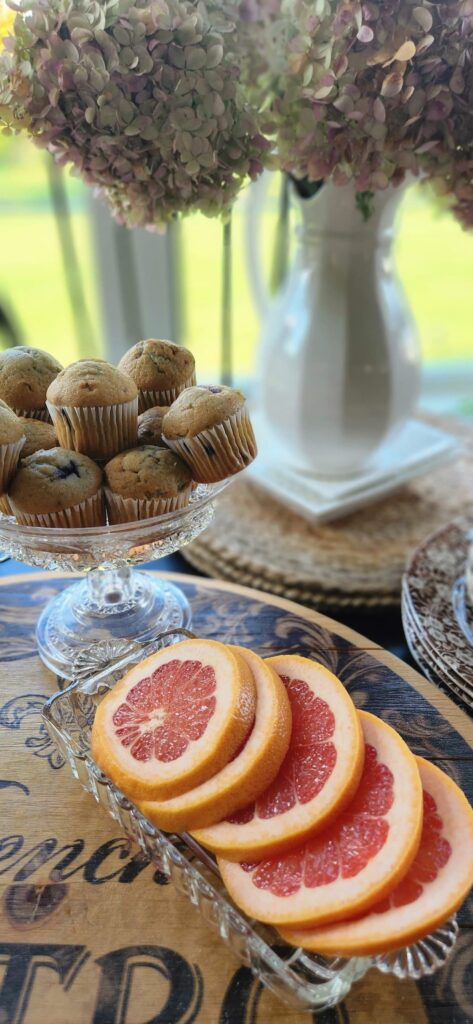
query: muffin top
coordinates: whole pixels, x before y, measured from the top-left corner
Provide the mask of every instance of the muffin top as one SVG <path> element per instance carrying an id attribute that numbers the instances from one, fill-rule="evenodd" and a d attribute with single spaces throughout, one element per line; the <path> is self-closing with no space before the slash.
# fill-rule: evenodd
<path id="1" fill-rule="evenodd" d="M 177 497 L 184 489 L 190 486 L 193 477 L 187 465 L 176 455 L 168 449 L 148 445 L 123 452 L 114 457 L 105 467 L 105 481 L 110 490 L 124 497 L 149 499 Z"/>
<path id="2" fill-rule="evenodd" d="M 34 411 L 44 407 L 48 387 L 62 369 L 61 364 L 49 354 L 41 350 L 27 346 L 19 346 L 0 352 L 0 396 L 11 408 L 28 411 Z"/>
<path id="3" fill-rule="evenodd" d="M 74 406 L 80 407 L 107 406 L 129 401 L 137 397 L 137 389 L 130 377 L 104 360 L 84 359 L 73 363 L 65 369 L 61 371 L 48 389 L 47 394 L 47 400 L 55 405 Z"/>
<path id="4" fill-rule="evenodd" d="M 120 369 L 131 377 L 139 390 L 152 390 L 161 391 L 177 387 L 182 387 L 192 378 L 195 371 L 195 361 L 191 352 L 185 348 L 167 340 L 148 339 L 138 343 L 126 352 L 118 364 Z"/>
<path id="5" fill-rule="evenodd" d="M 28 457 L 38 450 L 47 450 L 58 446 L 58 442 L 53 425 L 36 419 L 19 417 L 19 421 L 22 426 L 22 431 L 26 438 L 26 440 L 21 452 L 22 460 Z"/>
<path id="6" fill-rule="evenodd" d="M 162 445 L 162 423 L 164 415 L 168 412 L 169 407 L 163 406 L 156 406 L 147 410 L 138 417 L 138 444 L 143 445 Z"/>
<path id="7" fill-rule="evenodd" d="M 23 419 L 20 419 L 4 401 L 0 399 L 0 444 L 9 444 L 18 441 L 26 432 L 23 428 Z"/>
<path id="8" fill-rule="evenodd" d="M 163 419 L 162 431 L 164 439 L 174 440 L 193 437 L 205 430 L 221 423 L 237 412 L 244 406 L 246 399 L 241 391 L 222 385 L 196 386 L 185 389 L 173 403 L 169 411 Z"/>
<path id="9" fill-rule="evenodd" d="M 102 473 L 98 466 L 88 457 L 74 451 L 56 447 L 47 451 L 41 450 L 34 453 L 22 462 L 9 490 L 9 497 L 13 507 L 22 512 L 37 514 L 51 513 L 73 506 L 97 493 L 101 485 Z"/>

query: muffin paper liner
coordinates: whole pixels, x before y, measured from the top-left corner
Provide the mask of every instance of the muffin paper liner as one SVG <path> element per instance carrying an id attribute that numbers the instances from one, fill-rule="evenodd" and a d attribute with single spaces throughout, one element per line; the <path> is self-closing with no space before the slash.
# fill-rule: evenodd
<path id="1" fill-rule="evenodd" d="M 137 443 L 138 396 L 130 401 L 107 406 L 87 407 L 57 406 L 49 402 L 47 403 L 60 446 L 80 452 L 97 461 L 107 461 L 120 452 L 135 447 Z"/>
<path id="2" fill-rule="evenodd" d="M 28 513 L 18 510 L 12 502 L 12 510 L 19 524 L 30 526 L 70 528 L 91 527 L 105 525 L 105 506 L 103 492 L 101 488 L 97 493 L 68 508 L 49 513 Z"/>
<path id="3" fill-rule="evenodd" d="M 163 390 L 153 390 L 139 389 L 139 406 L 138 410 L 139 414 L 155 406 L 170 406 L 176 399 L 183 390 L 196 384 L 196 375 L 194 371 L 190 378 L 181 386 Z"/>
<path id="4" fill-rule="evenodd" d="M 51 418 L 47 406 L 45 405 L 37 410 L 27 410 L 19 408 L 13 408 L 13 412 L 18 416 L 30 419 L 36 419 L 44 422 L 51 423 Z"/>
<path id="5" fill-rule="evenodd" d="M 104 487 L 109 523 L 114 524 L 125 522 L 131 522 L 150 518 L 174 511 L 183 507 L 189 503 L 191 491 L 191 484 L 176 497 L 165 498 L 143 499 L 124 497 Z"/>
<path id="6" fill-rule="evenodd" d="M 19 461 L 22 449 L 26 439 L 24 435 L 18 441 L 0 445 L 0 494 L 4 495 L 16 471 Z"/>
<path id="7" fill-rule="evenodd" d="M 201 432 L 194 437 L 177 440 L 165 439 L 168 446 L 180 456 L 191 468 L 195 480 L 202 483 L 216 482 L 241 471 L 255 459 L 257 448 L 254 433 L 245 404 L 239 411 L 228 418 L 222 423 Z"/>

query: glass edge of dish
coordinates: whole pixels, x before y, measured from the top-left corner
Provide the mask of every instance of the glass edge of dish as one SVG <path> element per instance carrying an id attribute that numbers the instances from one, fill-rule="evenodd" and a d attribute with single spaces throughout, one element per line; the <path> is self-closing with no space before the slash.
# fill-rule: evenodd
<path id="1" fill-rule="evenodd" d="M 402 962 L 416 957 L 417 943 L 388 953 L 363 956 L 322 958 L 327 964 L 341 962 L 341 971 L 325 982 L 304 981 L 294 972 L 294 964 L 300 954 L 302 967 L 311 964 L 312 955 L 302 948 L 294 949 L 288 960 L 284 960 L 254 929 L 253 922 L 249 919 L 223 895 L 214 888 L 194 865 L 186 861 L 187 870 L 196 874 L 201 882 L 212 890 L 213 896 L 238 923 L 241 931 L 253 948 L 249 953 L 251 968 L 266 985 L 268 980 L 252 967 L 251 956 L 255 949 L 288 989 L 288 997 L 295 998 L 304 1009 L 325 1009 L 341 1001 L 350 991 L 352 983 L 361 979 L 370 968 L 402 978 L 418 979 L 429 975 L 443 966 L 454 951 L 458 927 L 455 914 L 419 942 L 424 945 L 435 941 L 437 932 L 450 927 L 453 940 L 442 961 L 435 965 L 417 969 L 412 973 L 402 966 Z M 117 800 L 125 803 L 139 826 L 140 818 L 148 831 L 152 829 L 156 843 L 166 843 L 182 858 L 182 854 L 173 840 L 173 834 L 158 830 L 98 767 L 90 752 L 82 753 L 74 749 L 66 732 L 62 730 L 54 720 L 53 711 L 62 701 L 66 701 L 77 692 L 89 697 L 100 693 L 99 686 L 107 685 L 107 679 L 157 650 L 162 639 L 184 633 L 187 637 L 190 631 L 177 629 L 168 631 L 143 644 L 138 644 L 116 660 L 106 662 L 95 671 L 75 680 L 67 687 L 48 698 L 42 710 L 42 716 L 53 742 L 58 740 L 71 771 L 83 788 L 100 803 L 97 788 L 98 777 L 117 807 Z M 197 851 L 195 842 L 184 833 L 179 837 L 189 850 L 199 857 L 199 864 L 207 864 L 207 851 Z M 76 759 L 85 765 L 88 777 L 94 776 L 94 789 L 86 785 L 72 765 Z M 123 817 L 114 818 L 109 802 L 106 808 L 112 820 L 116 820 L 126 830 L 126 823 Z M 336 986 L 344 988 L 335 1001 L 330 1002 L 330 994 Z M 134 833 L 127 833 L 144 851 L 144 846 Z M 328 1002 L 321 998 L 326 991 Z M 229 940 L 228 946 L 236 953 Z M 227 940 L 218 932 L 223 942 Z"/>
<path id="2" fill-rule="evenodd" d="M 107 524 L 103 526 L 85 527 L 58 527 L 30 526 L 17 523 L 13 516 L 0 512 L 0 538 L 3 530 L 11 539 L 15 537 L 36 538 L 46 535 L 52 539 L 50 540 L 78 535 L 83 539 L 137 532 L 146 528 L 152 529 L 157 526 L 185 519 L 189 513 L 198 511 L 219 495 L 233 481 L 233 477 L 228 477 L 223 480 L 213 484 L 198 485 L 213 489 L 194 502 L 191 498 L 188 504 L 181 508 L 158 516 L 116 524 Z"/>

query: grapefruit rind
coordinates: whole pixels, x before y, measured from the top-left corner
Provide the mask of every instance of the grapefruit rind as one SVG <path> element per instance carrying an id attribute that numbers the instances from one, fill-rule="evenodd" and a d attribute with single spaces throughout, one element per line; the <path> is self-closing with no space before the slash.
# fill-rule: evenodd
<path id="1" fill-rule="evenodd" d="M 288 749 L 291 733 L 291 711 L 286 689 L 274 670 L 257 655 L 244 648 L 235 646 L 229 648 L 245 660 L 254 678 L 256 689 L 256 710 L 253 728 L 241 751 L 215 775 L 199 786 L 173 799 L 165 801 L 146 801 L 140 804 L 140 810 L 157 827 L 170 832 L 186 831 L 211 825 L 251 802 L 270 785 L 277 774 Z"/>
<path id="2" fill-rule="evenodd" d="M 254 884 L 253 877 L 258 878 L 268 865 L 268 872 L 293 870 L 292 865 L 302 865 L 302 877 L 307 877 L 307 866 L 310 862 L 310 839 L 300 847 L 262 862 L 243 865 L 218 857 L 218 865 L 225 885 L 236 904 L 250 916 L 263 922 L 284 927 L 305 927 L 309 924 L 320 925 L 336 921 L 361 912 L 374 904 L 390 891 L 406 873 L 416 854 L 419 845 L 422 825 L 422 788 L 416 760 L 400 736 L 390 727 L 368 712 L 359 712 L 366 744 L 376 750 L 379 763 L 385 766 L 394 777 L 392 802 L 383 818 L 389 826 L 386 839 L 364 868 L 353 876 L 340 877 L 340 869 L 332 882 L 318 882 L 313 888 L 303 884 L 288 894 L 280 895 Z M 319 851 L 325 835 L 318 832 L 312 841 Z M 327 832 L 332 844 L 336 821 Z M 347 807 L 346 818 L 342 815 L 338 820 L 339 824 L 347 821 L 350 811 Z M 332 856 L 329 843 L 327 856 Z M 376 815 L 374 821 L 381 820 Z"/>
<path id="3" fill-rule="evenodd" d="M 254 721 L 256 694 L 253 676 L 246 663 L 241 657 L 216 641 L 189 639 L 162 649 L 133 667 L 109 692 L 98 706 L 92 730 L 92 754 L 99 766 L 127 796 L 134 800 L 159 799 L 177 795 L 200 784 L 220 770 L 234 755 L 246 738 Z M 215 706 L 202 735 L 188 744 L 184 754 L 166 762 L 153 757 L 146 761 L 137 761 L 119 739 L 113 717 L 119 708 L 126 706 L 126 699 L 134 687 L 169 663 L 178 662 L 189 664 L 194 663 L 214 672 L 216 682 L 213 695 Z M 168 700 L 173 700 L 173 690 L 168 684 Z M 187 697 L 192 700 L 192 687 L 188 687 Z M 179 695 L 176 690 L 175 708 L 179 708 L 178 699 Z"/>
<path id="4" fill-rule="evenodd" d="M 330 927 L 305 930 L 281 929 L 281 935 L 289 944 L 327 955 L 358 956 L 381 954 L 407 946 L 432 932 L 450 918 L 462 903 L 473 884 L 473 810 L 459 787 L 440 769 L 421 758 L 416 758 L 424 791 L 432 797 L 436 806 L 435 810 L 442 823 L 441 838 L 451 846 L 451 852 L 432 880 L 425 877 L 432 869 L 432 861 L 427 847 L 424 852 L 422 838 L 418 856 L 424 853 L 422 870 L 417 870 L 417 856 L 402 883 L 411 884 L 422 876 L 422 892 L 415 900 L 397 905 L 392 905 L 384 911 L 371 912 L 355 921 L 341 922 Z M 396 889 L 388 895 L 393 904 L 396 899 Z M 398 900 L 403 898 L 398 889 Z"/>
<path id="5" fill-rule="evenodd" d="M 302 679 L 317 698 L 325 701 L 335 717 L 335 730 L 332 738 L 338 754 L 332 773 L 320 792 L 307 803 L 298 803 L 289 811 L 262 819 L 256 816 L 244 825 L 226 820 L 208 828 L 191 830 L 195 839 L 216 854 L 229 860 L 260 859 L 273 854 L 276 849 L 282 852 L 298 845 L 310 834 L 328 824 L 352 798 L 357 788 L 363 768 L 364 756 L 364 743 L 361 726 L 355 706 L 343 685 L 325 666 L 306 658 L 294 655 L 281 655 L 266 660 L 279 676 L 292 681 Z M 284 762 L 280 772 L 284 776 Z M 292 755 L 289 747 L 288 759 Z"/>

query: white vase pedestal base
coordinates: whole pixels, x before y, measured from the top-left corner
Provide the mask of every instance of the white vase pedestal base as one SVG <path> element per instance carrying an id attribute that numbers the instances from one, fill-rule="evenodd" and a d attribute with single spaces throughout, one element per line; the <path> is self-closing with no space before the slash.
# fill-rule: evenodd
<path id="1" fill-rule="evenodd" d="M 350 476 L 335 478 L 322 478 L 287 463 L 275 437 L 265 424 L 263 417 L 253 411 L 252 418 L 258 442 L 259 456 L 246 471 L 253 481 L 269 492 L 283 504 L 314 522 L 327 522 L 341 517 L 381 498 L 418 476 L 434 469 L 457 456 L 461 450 L 458 440 L 446 432 L 416 419 L 408 420 L 391 441 L 383 445 L 365 468 Z"/>

